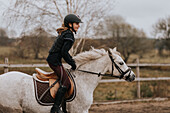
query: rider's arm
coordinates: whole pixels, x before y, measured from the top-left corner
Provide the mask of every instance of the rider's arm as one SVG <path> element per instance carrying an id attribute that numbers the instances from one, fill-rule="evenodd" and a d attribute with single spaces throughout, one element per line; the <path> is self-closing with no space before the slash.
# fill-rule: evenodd
<path id="1" fill-rule="evenodd" d="M 75 62 L 72 58 L 72 57 L 69 53 L 69 51 L 71 48 L 73 44 L 73 41 L 69 40 L 65 40 L 61 51 L 62 56 L 67 63 L 73 67 L 74 65 L 75 67 Z"/>

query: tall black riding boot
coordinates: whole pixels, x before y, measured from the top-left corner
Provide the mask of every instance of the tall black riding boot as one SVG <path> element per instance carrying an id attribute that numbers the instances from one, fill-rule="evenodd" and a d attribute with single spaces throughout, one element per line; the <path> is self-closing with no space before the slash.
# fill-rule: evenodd
<path id="1" fill-rule="evenodd" d="M 67 90 L 68 89 L 64 86 L 60 86 L 57 92 L 54 100 L 55 100 L 53 107 L 51 108 L 51 112 L 49 113 L 64 113 L 60 110 L 60 106 L 64 96 Z"/>

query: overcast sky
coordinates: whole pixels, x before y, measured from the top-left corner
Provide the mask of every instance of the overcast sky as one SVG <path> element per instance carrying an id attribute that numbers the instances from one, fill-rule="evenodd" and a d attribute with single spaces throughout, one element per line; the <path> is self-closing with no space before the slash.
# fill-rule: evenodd
<path id="1" fill-rule="evenodd" d="M 153 36 L 150 34 L 152 31 L 152 25 L 156 23 L 157 22 L 159 18 L 164 18 L 168 16 L 169 15 L 170 17 L 170 0 L 116 0 L 115 11 L 114 9 L 113 14 L 117 14 L 120 15 L 125 18 L 126 21 L 132 25 L 139 29 L 143 29 L 147 34 L 150 38 L 151 37 Z M 0 17 L 3 11 L 3 10 L 6 6 L 0 3 Z M 0 0 L 0 2 L 2 2 L 8 6 L 8 0 Z M 1 17 L 0 19 L 0 22 L 2 23 Z M 1 24 L 0 25 L 1 27 Z"/>
<path id="2" fill-rule="evenodd" d="M 128 23 L 132 24 L 133 25 L 137 28 L 142 29 L 146 32 L 149 37 L 152 37 L 150 33 L 151 33 L 153 29 L 152 30 L 152 25 L 156 23 L 158 20 L 158 19 L 167 17 L 169 15 L 170 17 L 170 0 L 117 0 L 117 1 L 114 12 L 116 14 L 118 14 L 124 17 Z"/>

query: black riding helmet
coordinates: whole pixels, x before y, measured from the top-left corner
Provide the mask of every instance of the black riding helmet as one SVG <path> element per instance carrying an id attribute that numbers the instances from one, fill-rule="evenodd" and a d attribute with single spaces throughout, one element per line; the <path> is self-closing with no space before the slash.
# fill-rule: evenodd
<path id="1" fill-rule="evenodd" d="M 72 28 L 72 29 L 76 34 L 76 32 L 73 27 L 73 22 L 74 23 L 83 23 L 79 17 L 78 15 L 72 14 L 68 14 L 64 19 L 64 23 L 65 27 Z M 69 22 L 70 23 L 72 24 L 72 27 L 69 26 Z"/>

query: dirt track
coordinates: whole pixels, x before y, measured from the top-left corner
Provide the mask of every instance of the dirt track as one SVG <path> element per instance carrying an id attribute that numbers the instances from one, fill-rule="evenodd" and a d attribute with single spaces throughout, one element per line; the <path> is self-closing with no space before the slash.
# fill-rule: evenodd
<path id="1" fill-rule="evenodd" d="M 88 113 L 170 113 L 170 100 L 166 101 L 152 102 L 142 102 L 128 103 L 118 104 L 102 105 L 94 105 L 90 108 L 90 112 Z"/>

